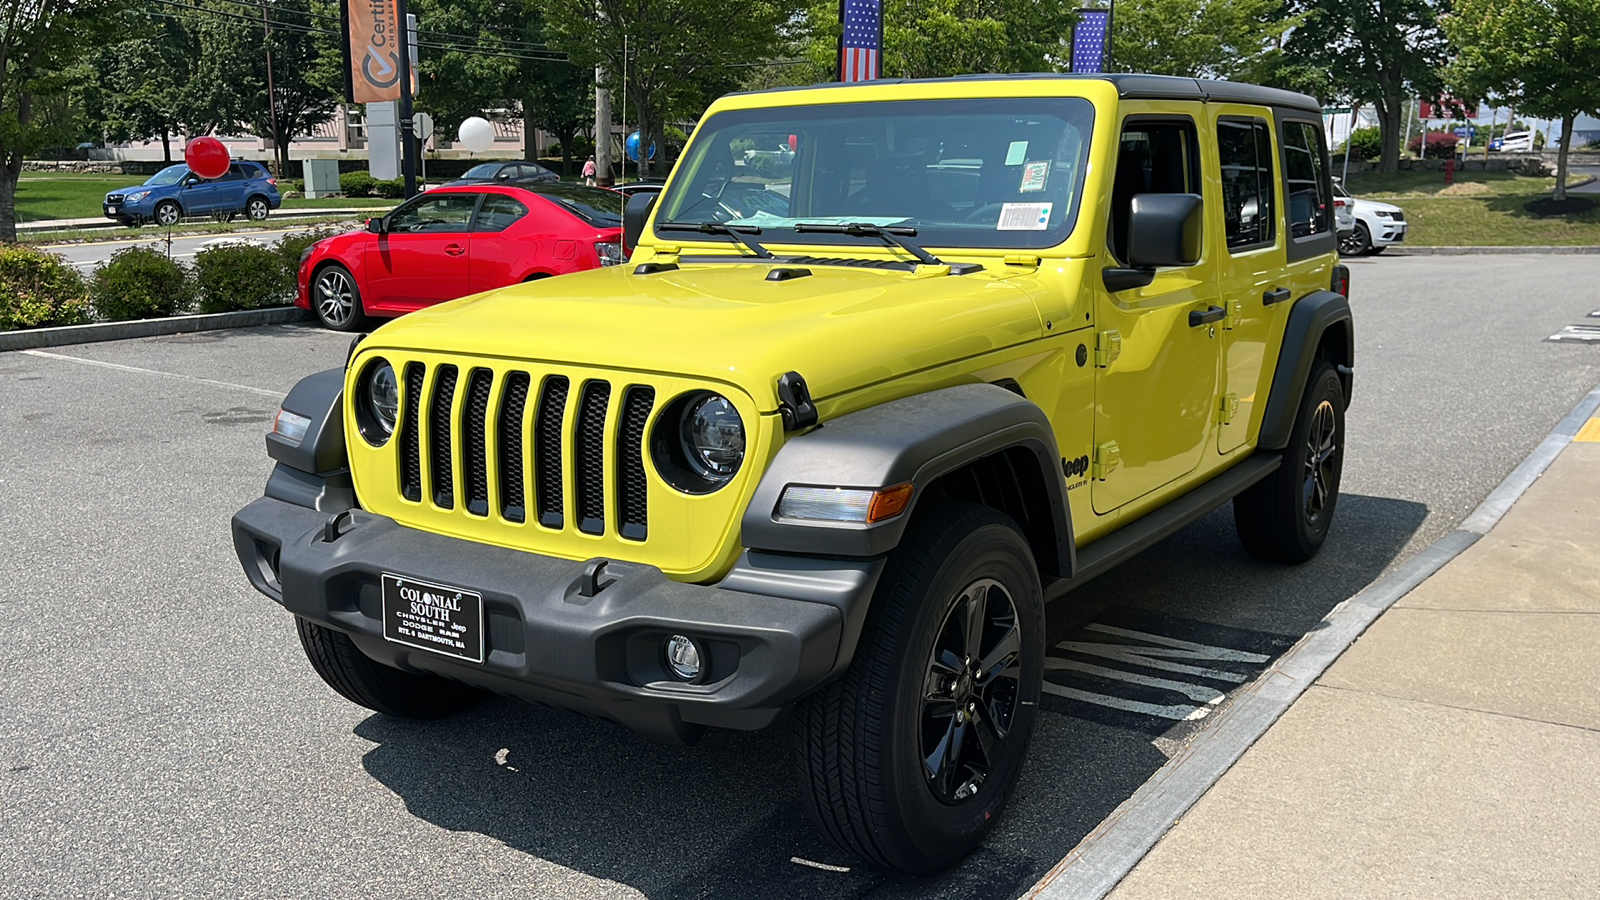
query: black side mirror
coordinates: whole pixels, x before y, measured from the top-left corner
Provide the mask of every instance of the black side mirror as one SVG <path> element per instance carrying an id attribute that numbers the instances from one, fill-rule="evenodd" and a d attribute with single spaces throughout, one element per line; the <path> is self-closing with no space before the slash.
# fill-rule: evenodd
<path id="1" fill-rule="evenodd" d="M 375 217 L 368 220 L 366 224 L 366 230 L 375 234 L 383 234 L 386 230 L 383 217 Z"/>
<path id="2" fill-rule="evenodd" d="M 1130 265 L 1136 268 L 1153 268 L 1192 265 L 1200 259 L 1203 220 L 1201 196 L 1194 194 L 1141 194 L 1133 197 L 1129 225 L 1128 253 Z"/>
<path id="3" fill-rule="evenodd" d="M 629 197 L 625 206 L 623 243 L 626 249 L 630 252 L 637 247 L 645 226 L 653 210 L 653 206 L 658 198 L 658 192 L 639 192 Z"/>

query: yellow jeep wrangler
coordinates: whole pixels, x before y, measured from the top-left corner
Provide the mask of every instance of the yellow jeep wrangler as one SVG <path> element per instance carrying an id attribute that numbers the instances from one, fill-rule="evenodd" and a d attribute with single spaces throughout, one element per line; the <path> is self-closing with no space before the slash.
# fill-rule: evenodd
<path id="1" fill-rule="evenodd" d="M 1139 75 L 1034 75 L 836 85 L 727 96 L 711 106 L 661 195 L 634 197 L 625 215 L 631 263 L 489 292 L 414 313 L 356 340 L 345 368 L 307 377 L 287 396 L 267 445 L 276 464 L 263 496 L 233 518 L 234 545 L 252 584 L 294 614 L 308 660 L 329 685 L 353 702 L 396 717 L 440 717 L 492 692 L 604 717 L 638 730 L 691 742 L 708 726 L 752 730 L 790 719 L 803 794 L 825 835 L 878 867 L 923 874 L 956 863 L 993 828 L 1018 778 L 1042 692 L 1046 604 L 1231 499 L 1240 540 L 1255 555 L 1294 564 L 1323 544 L 1338 496 L 1354 343 L 1319 107 L 1311 97 L 1261 87 Z"/>

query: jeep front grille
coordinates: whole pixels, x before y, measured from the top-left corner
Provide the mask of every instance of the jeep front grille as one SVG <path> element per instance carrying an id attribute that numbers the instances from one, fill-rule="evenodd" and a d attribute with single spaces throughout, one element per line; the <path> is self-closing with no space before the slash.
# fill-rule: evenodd
<path id="1" fill-rule="evenodd" d="M 599 536 L 611 532 L 631 541 L 644 541 L 648 534 L 647 482 L 644 464 L 646 432 L 656 393 L 651 385 L 621 385 L 622 403 L 612 412 L 613 385 L 609 380 L 592 378 L 579 382 L 576 403 L 568 403 L 573 382 L 565 375 L 469 368 L 463 385 L 457 365 L 410 362 L 405 366 L 404 403 L 395 443 L 401 497 L 416 503 L 426 497 L 438 510 L 455 510 L 459 487 L 467 516 L 523 524 L 527 518 L 527 496 L 534 496 L 539 526 Z M 606 494 L 608 468 L 614 470 L 616 506 L 608 504 Z M 616 442 L 607 447 L 608 425 Z"/>

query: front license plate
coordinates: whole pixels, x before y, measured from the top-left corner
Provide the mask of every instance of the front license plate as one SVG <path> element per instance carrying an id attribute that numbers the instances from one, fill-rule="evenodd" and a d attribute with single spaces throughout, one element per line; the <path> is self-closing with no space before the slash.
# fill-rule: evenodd
<path id="1" fill-rule="evenodd" d="M 484 656 L 482 595 L 465 589 L 416 580 L 385 573 L 382 577 L 383 619 L 384 637 L 389 641 L 481 664 Z"/>
<path id="2" fill-rule="evenodd" d="M 118 207 L 114 206 L 107 207 L 107 212 L 110 214 L 116 214 L 118 211 Z"/>

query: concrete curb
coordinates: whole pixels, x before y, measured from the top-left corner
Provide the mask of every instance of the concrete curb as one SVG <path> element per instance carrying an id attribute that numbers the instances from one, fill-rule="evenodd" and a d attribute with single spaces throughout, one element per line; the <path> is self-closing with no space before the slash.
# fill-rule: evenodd
<path id="1" fill-rule="evenodd" d="M 1587 420 L 1600 410 L 1600 385 L 1591 390 L 1528 457 L 1454 530 L 1335 608 L 1218 716 L 1216 722 L 1142 785 L 1023 896 L 1045 900 L 1099 900 L 1112 891 L 1162 837 L 1189 810 L 1366 629 L 1396 601 L 1429 578 L 1490 530 L 1564 449 Z"/>
<path id="2" fill-rule="evenodd" d="M 1600 246 L 1511 246 L 1489 247 L 1461 247 L 1391 246 L 1384 255 L 1399 257 L 1409 255 L 1515 255 L 1526 254 L 1581 255 L 1600 254 Z"/>
<path id="3" fill-rule="evenodd" d="M 192 332 L 275 324 L 288 324 L 311 320 L 311 313 L 293 306 L 209 314 L 178 316 L 164 318 L 0 332 L 0 352 L 22 350 L 75 344 L 158 336 Z"/>

